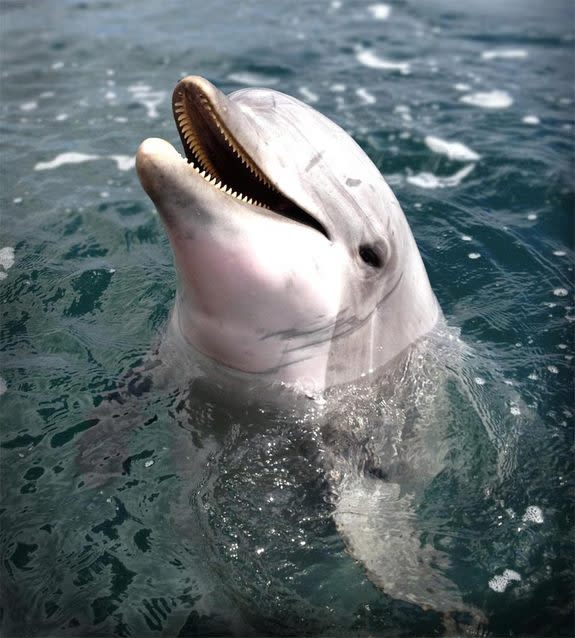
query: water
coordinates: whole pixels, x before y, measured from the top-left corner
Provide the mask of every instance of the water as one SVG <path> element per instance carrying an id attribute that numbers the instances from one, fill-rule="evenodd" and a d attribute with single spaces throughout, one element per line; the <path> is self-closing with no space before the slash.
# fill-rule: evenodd
<path id="1" fill-rule="evenodd" d="M 452 446 L 448 466 L 429 486 L 418 516 L 451 560 L 451 575 L 467 601 L 485 611 L 493 635 L 570 635 L 572 629 L 573 429 L 573 8 L 570 2 L 400 2 L 390 5 L 341 1 L 278 5 L 257 1 L 238 3 L 129 2 L 2 3 L 2 221 L 0 231 L 2 318 L 1 538 L 4 635 L 217 635 L 231 632 L 381 635 L 436 635 L 442 631 L 441 617 L 382 595 L 348 556 L 331 519 L 321 474 L 313 463 L 314 445 L 301 422 L 261 413 L 256 403 L 230 411 L 205 388 L 155 387 L 94 428 L 93 412 L 120 379 L 150 351 L 164 325 L 176 289 L 170 251 L 158 218 L 138 184 L 131 160 L 140 141 L 153 134 L 177 142 L 168 99 L 175 82 L 186 73 L 204 74 L 226 92 L 252 84 L 267 85 L 308 101 L 351 133 L 384 173 L 406 211 L 445 315 L 470 349 L 464 381 L 491 415 L 480 420 L 455 385 L 451 390 L 447 440 Z M 90 451 L 103 441 L 110 456 L 106 470 L 118 475 L 101 485 L 81 472 L 95 463 Z M 510 461 L 499 474 L 493 432 Z M 212 435 L 197 434 L 200 423 L 210 424 Z"/>

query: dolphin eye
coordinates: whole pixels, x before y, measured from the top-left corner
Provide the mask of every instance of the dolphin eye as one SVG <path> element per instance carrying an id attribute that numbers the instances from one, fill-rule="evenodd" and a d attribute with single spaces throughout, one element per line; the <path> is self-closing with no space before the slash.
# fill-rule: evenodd
<path id="1" fill-rule="evenodd" d="M 382 260 L 378 253 L 370 246 L 365 244 L 359 247 L 359 254 L 361 258 L 365 263 L 374 268 L 380 268 L 382 265 Z"/>

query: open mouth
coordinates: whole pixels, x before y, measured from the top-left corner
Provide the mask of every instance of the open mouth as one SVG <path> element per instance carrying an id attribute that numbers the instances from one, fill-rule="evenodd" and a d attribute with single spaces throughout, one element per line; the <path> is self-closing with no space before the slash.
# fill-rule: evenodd
<path id="1" fill-rule="evenodd" d="M 329 238 L 326 228 L 317 220 L 281 193 L 270 181 L 236 139 L 218 115 L 217 111 L 207 95 L 198 84 L 189 81 L 179 83 L 174 91 L 173 98 L 173 110 L 178 130 L 188 162 L 194 170 L 215 187 L 245 203 L 269 210 L 281 216 L 313 228 Z"/>

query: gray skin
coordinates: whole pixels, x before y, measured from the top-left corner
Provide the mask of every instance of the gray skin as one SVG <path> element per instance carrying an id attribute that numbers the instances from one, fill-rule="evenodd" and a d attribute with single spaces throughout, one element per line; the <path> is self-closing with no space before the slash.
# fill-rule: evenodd
<path id="1" fill-rule="evenodd" d="M 180 89 L 201 91 L 229 132 L 275 188 L 324 226 L 330 239 L 316 229 L 239 199 L 199 174 L 168 142 L 153 137 L 142 142 L 135 163 L 142 185 L 155 204 L 167 230 L 179 276 L 179 288 L 169 327 L 172 335 L 225 366 L 316 395 L 332 386 L 350 382 L 385 365 L 435 326 L 441 314 L 412 233 L 398 201 L 374 164 L 346 132 L 302 101 L 269 89 L 244 89 L 226 96 L 203 78 L 188 77 L 179 84 Z M 381 263 L 376 267 L 361 258 L 361 246 L 368 246 Z"/>
<path id="2" fill-rule="evenodd" d="M 226 389 L 247 387 L 246 400 L 258 395 L 262 386 L 293 388 L 298 396 L 317 396 L 332 388 L 331 396 L 347 392 L 352 383 L 379 370 L 376 395 L 365 401 L 368 411 L 378 402 L 377 392 L 388 391 L 395 397 L 388 404 L 396 407 L 383 426 L 398 428 L 397 441 L 403 440 L 411 473 L 429 480 L 441 469 L 442 459 L 427 446 L 425 416 L 410 426 L 415 435 L 402 434 L 410 404 L 423 416 L 429 411 L 413 397 L 425 396 L 433 374 L 425 381 L 418 373 L 418 346 L 444 322 L 409 225 L 399 203 L 375 165 L 344 130 L 307 105 L 290 96 L 268 89 L 244 89 L 226 96 L 203 78 L 187 77 L 177 85 L 175 94 L 208 103 L 241 155 L 282 194 L 320 224 L 325 232 L 248 201 L 227 190 L 227 183 L 201 175 L 170 143 L 153 137 L 142 142 L 135 162 L 141 183 L 155 205 L 167 230 L 179 278 L 177 298 L 162 348 L 164 361 L 211 361 L 214 386 Z M 372 580 L 392 596 L 441 611 L 466 610 L 454 585 L 433 567 L 446 561 L 436 552 L 420 547 L 419 536 L 412 526 L 415 516 L 414 497 L 393 478 L 382 481 L 358 471 L 353 452 L 344 451 L 347 429 L 354 438 L 357 433 L 347 424 L 345 409 L 339 424 L 332 425 L 335 447 L 324 456 L 334 495 L 334 519 L 352 554 L 363 562 Z M 372 451 L 372 458 L 397 463 L 403 453 L 393 442 L 391 453 Z M 366 431 L 364 439 L 377 441 L 377 431 Z M 363 260 L 365 246 L 376 259 Z"/>

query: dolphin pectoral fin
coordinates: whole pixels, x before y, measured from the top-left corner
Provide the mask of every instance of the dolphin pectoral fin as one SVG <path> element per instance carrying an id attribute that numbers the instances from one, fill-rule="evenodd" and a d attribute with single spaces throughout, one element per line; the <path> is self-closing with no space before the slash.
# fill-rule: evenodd
<path id="1" fill-rule="evenodd" d="M 123 463 L 128 447 L 127 443 L 131 432 L 142 419 L 133 408 L 114 403 L 103 403 L 98 408 L 94 419 L 95 425 L 84 433 L 78 442 L 78 455 L 76 459 L 76 468 L 86 487 L 91 488 L 98 488 L 103 486 L 113 479 L 121 477 L 123 473 Z"/>
<path id="2" fill-rule="evenodd" d="M 413 603 L 423 608 L 450 614 L 454 612 L 465 612 L 470 614 L 475 622 L 483 618 L 481 612 L 465 604 L 456 585 L 441 573 L 440 569 L 448 564 L 447 556 L 428 546 L 422 546 L 419 535 L 414 526 L 415 513 L 412 494 L 401 494 L 399 484 L 386 482 L 368 477 L 345 478 L 338 490 L 339 496 L 334 514 L 336 525 L 352 556 L 363 564 L 371 581 L 391 597 Z"/>

